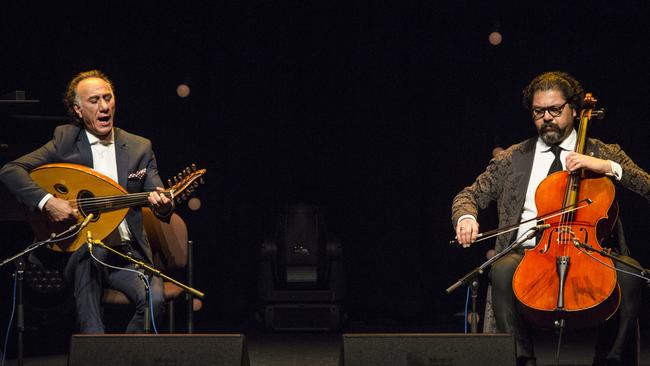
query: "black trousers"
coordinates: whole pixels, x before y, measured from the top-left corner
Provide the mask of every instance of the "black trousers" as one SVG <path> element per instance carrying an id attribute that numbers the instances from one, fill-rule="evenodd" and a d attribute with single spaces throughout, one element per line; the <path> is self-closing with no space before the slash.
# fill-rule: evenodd
<path id="1" fill-rule="evenodd" d="M 515 336 L 517 357 L 534 357 L 534 348 L 529 326 L 522 319 L 517 308 L 517 302 L 513 292 L 512 279 L 516 268 L 523 258 L 523 254 L 517 253 L 510 253 L 493 264 L 491 270 L 492 294 L 492 303 L 498 331 L 504 333 L 511 333 Z M 621 290 L 621 303 L 617 315 L 603 324 L 600 328 L 596 343 L 595 359 L 601 359 L 608 358 L 620 360 L 624 357 L 624 345 L 633 341 L 636 333 L 637 321 L 641 306 L 644 281 L 634 276 L 618 272 L 617 277 L 619 286 Z M 615 261 L 616 268 L 631 272 L 638 272 L 631 268 Z M 639 265 L 637 261 L 629 257 L 621 256 L 621 259 L 628 263 Z"/>
<path id="2" fill-rule="evenodd" d="M 107 268 L 92 259 L 85 244 L 72 254 L 64 270 L 64 278 L 73 283 L 76 307 L 80 333 L 104 333 L 104 326 L 101 308 L 101 299 L 105 287 L 116 289 L 124 293 L 135 306 L 135 312 L 127 327 L 126 333 L 144 333 L 144 326 L 146 299 L 146 293 L 144 284 L 137 274 L 132 272 Z M 162 279 L 158 277 L 151 277 L 150 282 L 150 288 L 152 299 L 151 305 L 154 312 L 154 320 L 161 312 L 164 304 Z M 134 265 L 116 258 L 113 253 L 110 257 L 107 249 L 95 246 L 92 254 L 98 259 L 112 265 L 125 268 L 135 269 Z M 129 244 L 115 248 L 140 260 L 144 260 L 144 256 Z"/>

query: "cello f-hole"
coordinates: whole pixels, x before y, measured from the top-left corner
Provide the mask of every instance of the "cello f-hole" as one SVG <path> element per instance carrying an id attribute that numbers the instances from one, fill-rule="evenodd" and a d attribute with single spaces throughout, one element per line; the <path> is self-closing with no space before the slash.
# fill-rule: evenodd
<path id="1" fill-rule="evenodd" d="M 545 244 L 544 242 L 544 247 L 538 251 L 541 252 L 539 253 L 543 254 L 547 253 L 550 248 L 551 241 L 552 239 L 552 235 L 549 235 L 547 240 Z M 557 232 L 558 229 L 553 229 L 553 231 Z"/>

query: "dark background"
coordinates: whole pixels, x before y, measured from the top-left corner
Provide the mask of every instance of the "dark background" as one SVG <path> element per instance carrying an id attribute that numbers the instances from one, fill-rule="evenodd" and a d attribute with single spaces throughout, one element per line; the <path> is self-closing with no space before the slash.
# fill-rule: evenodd
<path id="1" fill-rule="evenodd" d="M 261 241 L 273 233 L 276 216 L 283 204 L 304 201 L 320 205 L 330 231 L 343 240 L 348 289 L 346 303 L 351 324 L 453 325 L 462 332 L 462 319 L 453 315 L 464 308 L 465 290 L 446 295 L 443 289 L 481 262 L 493 242 L 486 242 L 464 251 L 447 243 L 453 237 L 449 208 L 453 196 L 484 169 L 496 144 L 506 147 L 533 135 L 532 121 L 521 105 L 521 90 L 536 74 L 555 69 L 571 72 L 608 112 L 608 119 L 594 124 L 589 135 L 620 144 L 641 168 L 650 169 L 648 116 L 649 82 L 650 9 L 647 1 L 590 1 L 581 6 L 573 2 L 539 2 L 534 5 L 512 5 L 510 1 L 414 1 L 378 3 L 369 1 L 218 1 L 209 6 L 177 1 L 173 6 L 141 4 L 69 7 L 5 4 L 0 14 L 0 94 L 21 89 L 40 103 L 0 113 L 64 116 L 61 100 L 67 81 L 78 71 L 97 68 L 107 73 L 115 84 L 118 109 L 117 126 L 152 139 L 163 179 L 193 162 L 208 169 L 207 182 L 197 193 L 204 206 L 197 212 L 179 208 L 197 245 L 197 287 L 209 295 L 198 321 L 200 329 L 208 332 L 224 324 L 249 323 L 256 306 L 257 255 Z M 3 119 L 0 141 L 10 146 L 1 152 L 1 164 L 48 141 L 54 127 L 65 118 Z M 650 267 L 647 232 L 650 207 L 647 201 L 629 192 L 618 192 L 628 240 L 636 259 Z M 4 221 L 1 251 L 4 258 L 30 240 L 29 230 L 20 223 Z M 1 318 L 8 316 L 10 270 L 1 269 Z M 481 216 L 482 229 L 493 229 L 496 221 L 493 208 Z M 497 28 L 503 33 L 503 43 L 496 47 L 488 44 L 488 34 Z M 191 95 L 183 100 L 175 95 L 176 86 L 183 81 L 191 86 Z M 644 314 L 642 324 L 647 328 L 650 321 Z M 3 208 L 11 206 L 4 195 Z"/>

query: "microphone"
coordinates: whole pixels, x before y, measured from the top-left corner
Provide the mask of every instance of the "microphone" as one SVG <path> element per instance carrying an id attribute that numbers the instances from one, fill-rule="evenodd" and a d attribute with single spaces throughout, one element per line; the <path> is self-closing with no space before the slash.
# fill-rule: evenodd
<path id="1" fill-rule="evenodd" d="M 572 241 L 575 247 L 577 248 L 581 248 L 583 245 L 577 238 L 573 238 Z"/>
<path id="2" fill-rule="evenodd" d="M 550 224 L 541 224 L 530 228 L 527 235 L 525 236 L 525 240 L 529 240 L 534 238 L 538 234 L 536 233 L 541 232 L 543 231 L 551 226 Z"/>
<path id="3" fill-rule="evenodd" d="M 94 217 L 94 213 L 90 213 L 83 221 L 74 225 L 69 229 L 79 231 L 86 227 L 89 223 Z"/>
<path id="4" fill-rule="evenodd" d="M 572 241 L 575 247 L 577 248 L 581 248 L 585 249 L 589 251 L 594 251 L 599 252 L 595 248 L 590 245 L 589 244 L 580 242 L 577 238 L 573 238 Z"/>
<path id="5" fill-rule="evenodd" d="M 540 231 L 542 231 L 546 229 L 551 227 L 551 225 L 549 224 L 539 224 L 541 225 L 537 225 L 531 229 L 535 231 L 535 232 Z"/>

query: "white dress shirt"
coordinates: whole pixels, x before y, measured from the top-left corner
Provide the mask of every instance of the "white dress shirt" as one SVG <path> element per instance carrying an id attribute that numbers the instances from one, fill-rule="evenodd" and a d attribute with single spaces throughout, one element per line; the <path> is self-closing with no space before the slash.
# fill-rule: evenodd
<path id="1" fill-rule="evenodd" d="M 93 169 L 111 178 L 116 182 L 118 182 L 118 177 L 115 151 L 114 134 L 112 130 L 108 139 L 102 141 L 87 131 L 84 132 L 86 133 L 91 147 L 93 159 Z M 122 220 L 118 228 L 121 241 L 130 241 L 132 237 L 127 225 L 126 220 Z"/>

